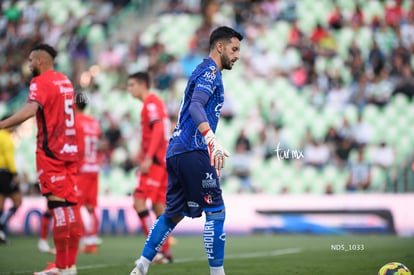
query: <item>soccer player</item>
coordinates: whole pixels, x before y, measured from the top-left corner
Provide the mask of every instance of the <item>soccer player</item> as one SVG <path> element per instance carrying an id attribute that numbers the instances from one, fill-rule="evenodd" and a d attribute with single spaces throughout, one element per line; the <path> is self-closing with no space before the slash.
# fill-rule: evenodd
<path id="1" fill-rule="evenodd" d="M 170 135 L 170 120 L 164 102 L 154 93 L 150 92 L 150 75 L 146 72 L 138 72 L 128 76 L 128 90 L 131 95 L 143 102 L 141 113 L 141 143 L 138 160 L 139 164 L 139 180 L 133 195 L 134 199 L 134 207 L 140 220 L 144 234 L 148 237 L 149 231 L 153 224 L 153 221 L 147 206 L 147 199 L 151 202 L 153 210 L 157 218 L 164 213 L 166 200 L 167 178 L 166 163 L 165 159 L 168 142 Z M 154 259 L 154 262 L 161 263 L 170 263 L 172 259 L 169 245 L 170 241 L 168 239 L 161 248 L 159 252 Z"/>
<path id="2" fill-rule="evenodd" d="M 20 206 L 22 202 L 22 195 L 20 191 L 19 184 L 19 180 L 15 163 L 14 156 L 14 144 L 11 136 L 12 128 L 8 128 L 6 129 L 0 130 L 0 244 L 6 244 L 7 242 L 5 231 L 7 224 L 11 217 L 15 214 L 17 210 Z M 12 200 L 13 204 L 11 208 L 4 212 L 4 207 L 5 201 L 8 197 Z M 3 119 L 7 118 L 6 115 Z"/>
<path id="3" fill-rule="evenodd" d="M 57 54 L 54 48 L 46 44 L 40 44 L 32 48 L 29 57 L 29 67 L 34 77 L 31 81 L 28 101 L 20 110 L 10 117 L 0 122 L 0 129 L 8 128 L 17 125 L 31 117 L 36 116 L 38 130 L 37 135 L 36 162 L 38 178 L 42 194 L 48 199 L 48 207 L 51 212 L 53 220 L 53 237 L 56 250 L 54 265 L 50 266 L 46 270 L 34 273 L 34 275 L 67 274 L 76 275 L 76 261 L 81 230 L 81 221 L 80 212 L 77 206 L 77 195 L 75 177 L 77 172 L 78 152 L 74 108 L 74 91 L 71 81 L 63 74 L 54 70 L 54 60 Z"/>
<path id="4" fill-rule="evenodd" d="M 225 159 L 229 154 L 217 140 L 214 133 L 216 129 L 224 99 L 224 92 L 221 71 L 225 69 L 230 70 L 239 58 L 240 46 L 243 36 L 231 28 L 222 25 L 212 32 L 209 39 L 210 50 L 209 57 L 204 59 L 196 68 L 189 79 L 180 108 L 177 124 L 169 143 L 166 156 L 168 177 L 166 212 L 157 219 L 147 239 L 140 258 L 131 275 L 143 275 L 147 274 L 150 263 L 170 233 L 181 220 L 186 216 L 193 218 L 200 217 L 204 210 L 206 218 L 203 237 L 204 245 L 208 260 L 211 275 L 224 275 L 224 257 L 225 235 L 223 228 L 225 217 L 225 208 L 219 181 L 218 172 L 224 167 Z"/>
<path id="5" fill-rule="evenodd" d="M 99 224 L 99 220 L 96 212 L 98 192 L 99 169 L 98 156 L 99 143 L 102 131 L 99 122 L 94 118 L 84 113 L 85 108 L 87 107 L 88 99 L 85 94 L 80 93 L 75 94 L 75 111 L 76 127 L 78 142 L 78 148 L 80 160 L 79 172 L 77 176 L 78 198 L 78 206 L 80 207 L 85 206 L 90 217 L 90 226 L 86 226 L 86 221 L 84 221 L 84 227 L 85 231 L 82 232 L 81 244 L 85 246 L 83 252 L 88 253 L 97 253 L 98 250 L 97 245 L 101 243 L 100 238 L 98 238 Z"/>

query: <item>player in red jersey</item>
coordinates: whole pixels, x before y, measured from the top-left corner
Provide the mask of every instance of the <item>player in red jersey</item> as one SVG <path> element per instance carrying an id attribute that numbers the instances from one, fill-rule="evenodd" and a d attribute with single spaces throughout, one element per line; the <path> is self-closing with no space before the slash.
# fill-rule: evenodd
<path id="1" fill-rule="evenodd" d="M 28 101 L 20 110 L 6 120 L 0 121 L 0 129 L 11 127 L 21 123 L 31 117 L 36 116 L 38 129 L 37 136 L 36 161 L 37 172 L 42 194 L 47 198 L 49 208 L 53 218 L 53 237 L 56 250 L 56 255 L 54 264 L 43 271 L 35 272 L 34 275 L 57 274 L 76 274 L 76 261 L 81 230 L 81 221 L 80 212 L 77 203 L 76 176 L 78 165 L 78 152 L 74 108 L 74 91 L 70 80 L 63 74 L 54 70 L 54 59 L 58 52 L 48 44 L 40 44 L 31 49 L 29 60 L 29 66 L 34 77 L 31 81 Z"/>
<path id="2" fill-rule="evenodd" d="M 163 101 L 155 94 L 150 92 L 150 78 L 147 72 L 138 72 L 128 76 L 128 90 L 131 95 L 143 102 L 141 113 L 141 144 L 138 158 L 139 168 L 139 177 L 138 184 L 133 194 L 134 200 L 134 207 L 138 214 L 145 235 L 148 236 L 150 228 L 152 227 L 153 221 L 147 206 L 147 200 L 151 201 L 154 212 L 157 218 L 164 212 L 166 199 L 167 177 L 165 157 L 170 133 L 170 121 Z M 155 262 L 162 263 L 167 263 L 172 261 L 172 259 L 169 245 L 171 241 L 167 240 L 164 244 L 159 253 L 154 259 Z"/>
<path id="3" fill-rule="evenodd" d="M 84 253 L 97 253 L 97 246 L 102 241 L 98 238 L 99 224 L 98 216 L 96 212 L 98 192 L 98 183 L 99 173 L 98 154 L 99 142 L 101 135 L 101 127 L 98 121 L 94 118 L 84 113 L 84 109 L 87 107 L 88 99 L 83 93 L 77 93 L 75 99 L 75 113 L 79 155 L 81 159 L 79 165 L 79 172 L 77 176 L 78 196 L 78 203 L 79 207 L 85 206 L 90 216 L 90 226 L 86 226 L 86 222 L 84 219 L 85 231 L 83 234 L 81 242 L 84 246 Z"/>

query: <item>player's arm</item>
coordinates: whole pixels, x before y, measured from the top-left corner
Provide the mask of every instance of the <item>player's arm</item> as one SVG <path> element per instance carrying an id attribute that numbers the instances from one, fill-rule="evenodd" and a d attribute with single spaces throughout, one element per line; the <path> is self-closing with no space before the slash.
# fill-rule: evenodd
<path id="1" fill-rule="evenodd" d="M 8 118 L 4 120 L 0 121 L 0 129 L 8 128 L 16 126 L 21 123 L 34 116 L 36 113 L 39 107 L 38 103 L 34 101 L 29 101 L 23 106 L 24 107 Z"/>
<path id="2" fill-rule="evenodd" d="M 151 133 L 150 144 L 148 150 L 145 155 L 143 163 L 141 163 L 140 170 L 143 173 L 148 173 L 149 169 L 153 162 L 153 159 L 156 154 L 158 148 L 160 148 L 161 144 L 164 140 L 164 127 L 163 122 L 161 119 L 157 120 L 156 120 L 151 123 L 151 129 L 152 129 Z"/>
<path id="3" fill-rule="evenodd" d="M 216 139 L 215 135 L 211 129 L 208 120 L 204 107 L 207 103 L 209 99 L 209 96 L 206 92 L 195 90 L 193 94 L 189 108 L 190 113 L 192 118 L 198 127 L 198 129 L 204 137 L 209 152 L 211 165 L 215 167 L 218 171 L 224 167 L 225 156 L 226 158 L 230 155 L 221 145 Z"/>

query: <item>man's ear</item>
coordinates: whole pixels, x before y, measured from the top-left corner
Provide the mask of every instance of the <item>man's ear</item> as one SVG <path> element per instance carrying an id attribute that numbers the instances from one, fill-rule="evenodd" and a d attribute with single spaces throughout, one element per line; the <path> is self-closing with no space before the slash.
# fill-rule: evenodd
<path id="1" fill-rule="evenodd" d="M 219 42 L 221 41 L 217 42 L 216 47 L 217 52 L 220 54 L 222 54 L 224 50 L 224 46 L 223 42 Z"/>

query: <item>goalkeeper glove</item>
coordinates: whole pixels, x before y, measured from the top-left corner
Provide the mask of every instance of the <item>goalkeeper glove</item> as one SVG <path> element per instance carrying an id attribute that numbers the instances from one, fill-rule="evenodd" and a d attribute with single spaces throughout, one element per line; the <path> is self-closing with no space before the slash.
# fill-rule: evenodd
<path id="1" fill-rule="evenodd" d="M 218 171 L 224 167 L 225 157 L 229 157 L 231 155 L 221 146 L 223 145 L 219 144 L 217 140 L 215 135 L 211 129 L 208 129 L 202 133 L 205 139 L 206 145 L 207 145 L 210 158 L 210 164 Z"/>

